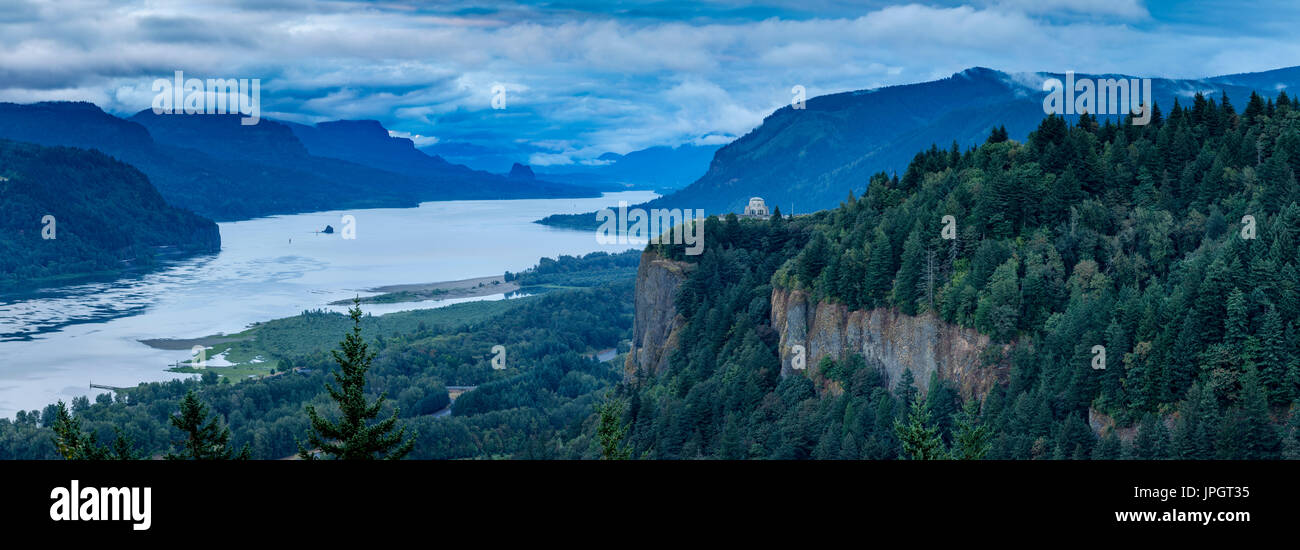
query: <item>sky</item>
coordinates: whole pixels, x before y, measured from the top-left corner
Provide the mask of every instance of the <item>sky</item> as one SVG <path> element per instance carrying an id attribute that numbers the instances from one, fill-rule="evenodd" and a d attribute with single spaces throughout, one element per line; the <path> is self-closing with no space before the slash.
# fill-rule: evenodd
<path id="1" fill-rule="evenodd" d="M 533 166 L 592 164 L 604 152 L 625 153 L 654 145 L 723 144 L 755 128 L 772 111 L 791 102 L 793 85 L 804 86 L 807 97 L 943 78 L 975 65 L 1011 72 L 1062 72 L 1119 73 L 1149 77 L 1192 78 L 1300 66 L 1299 1 L 985 0 L 913 3 L 826 0 L 706 1 L 573 0 L 548 2 L 477 0 L 406 2 L 255 0 L 160 1 L 154 0 L 0 0 L 0 101 L 88 100 L 115 114 L 128 115 L 151 106 L 154 80 L 183 70 L 188 78 L 260 78 L 263 117 L 306 123 L 340 119 L 374 119 L 420 146 L 466 144 L 516 155 Z M 505 109 L 493 109 L 493 86 L 504 86 Z"/>

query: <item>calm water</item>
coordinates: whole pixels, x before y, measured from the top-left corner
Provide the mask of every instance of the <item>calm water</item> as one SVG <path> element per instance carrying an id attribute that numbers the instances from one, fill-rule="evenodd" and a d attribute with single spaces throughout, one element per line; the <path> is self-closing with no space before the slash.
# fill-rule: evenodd
<path id="1" fill-rule="evenodd" d="M 408 209 L 372 209 L 310 213 L 219 224 L 223 248 L 218 255 L 178 262 L 156 273 L 118 281 L 72 285 L 23 296 L 0 298 L 0 416 L 11 417 L 18 410 L 38 409 L 57 400 L 98 393 L 88 388 L 89 383 L 122 386 L 187 376 L 165 372 L 166 365 L 189 358 L 189 351 L 154 350 L 137 341 L 150 338 L 189 338 L 241 331 L 253 322 L 294 315 L 310 308 L 346 309 L 324 305 L 382 285 L 456 280 L 527 269 L 543 256 L 574 255 L 599 250 L 618 252 L 633 246 L 599 246 L 593 232 L 554 229 L 530 222 L 550 214 L 590 212 L 624 199 L 633 204 L 654 198 L 652 192 L 624 192 L 593 199 L 558 199 L 432 202 Z M 450 301 L 367 305 L 366 310 L 375 314 L 454 303 Z M 342 215 L 355 216 L 356 239 L 342 239 Z M 313 233 L 329 224 L 337 230 L 333 235 Z M 503 299 L 501 294 L 481 299 Z"/>

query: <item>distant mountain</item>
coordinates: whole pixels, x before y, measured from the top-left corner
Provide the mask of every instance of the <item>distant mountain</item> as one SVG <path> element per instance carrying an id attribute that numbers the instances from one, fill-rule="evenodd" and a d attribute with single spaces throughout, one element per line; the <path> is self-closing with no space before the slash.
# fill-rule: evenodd
<path id="1" fill-rule="evenodd" d="M 525 161 L 531 154 L 540 150 L 534 150 L 522 144 L 513 149 L 505 149 L 498 147 L 490 147 L 476 143 L 466 142 L 440 142 L 419 148 L 423 153 L 443 159 L 449 162 L 464 165 L 473 169 L 496 173 L 507 173 L 509 169 L 514 163 Z"/>
<path id="2" fill-rule="evenodd" d="M 0 228 L 0 289 L 28 288 L 72 276 L 98 272 L 116 272 L 155 264 L 156 259 L 219 251 L 221 243 L 216 223 L 168 204 L 140 170 L 99 152 L 69 147 L 47 147 L 0 139 Z M 117 137 L 139 139 L 139 134 L 129 131 Z"/>
<path id="3" fill-rule="evenodd" d="M 49 102 L 26 105 L 0 103 L 0 138 L 52 146 L 69 146 L 102 151 L 134 166 L 144 172 L 166 200 L 217 220 L 241 219 L 276 214 L 370 205 L 377 206 L 414 205 L 418 201 L 406 195 L 374 189 L 371 185 L 351 183 L 279 165 L 246 161 L 249 155 L 261 155 L 261 149 L 276 135 L 272 127 L 248 126 L 254 131 L 244 136 L 257 136 L 246 145 L 252 152 L 234 151 L 215 140 L 209 140 L 202 147 L 219 155 L 175 144 L 206 141 L 198 139 L 156 140 L 140 122 L 118 118 L 89 103 Z M 213 137 L 231 135 L 235 131 L 213 126 L 205 130 Z M 293 150 L 288 144 L 271 148 L 275 151 Z M 229 121 L 239 124 L 232 114 Z M 209 115 L 223 120 L 222 115 Z"/>
<path id="4" fill-rule="evenodd" d="M 531 181 L 536 179 L 536 175 L 529 166 L 518 164 L 520 163 L 515 163 L 512 167 L 507 177 L 513 180 L 520 180 Z"/>
<path id="5" fill-rule="evenodd" d="M 916 153 L 935 144 L 945 149 L 955 142 L 963 149 L 983 142 L 995 125 L 1004 125 L 1013 139 L 1023 140 L 1044 116 L 1042 82 L 1047 78 L 1065 78 L 1061 73 L 1010 74 L 978 66 L 936 81 L 820 96 L 807 101 L 803 110 L 784 106 L 767 117 L 759 127 L 717 151 L 706 174 L 684 189 L 639 206 L 646 207 L 702 208 L 709 214 L 740 212 L 749 197 L 760 196 L 784 213 L 803 213 L 834 207 L 852 191 L 861 195 L 870 176 L 880 171 L 902 173 Z M 1157 105 L 1167 112 L 1176 97 L 1186 105 L 1198 90 L 1217 97 L 1225 91 L 1233 105 L 1243 107 L 1252 89 L 1271 97 L 1279 90 L 1300 87 L 1300 66 L 1265 72 L 1191 80 L 1151 79 Z M 551 216 L 540 223 L 573 227 L 595 227 L 594 214 Z M 1121 75 L 1078 75 L 1082 78 L 1117 78 Z"/>
<path id="6" fill-rule="evenodd" d="M 23 105 L 0 102 L 0 138 L 41 144 L 97 149 L 141 169 L 167 201 L 220 221 L 329 209 L 414 206 L 422 201 L 473 198 L 483 199 L 594 196 L 592 190 L 557 184 L 525 184 L 430 158 L 381 130 L 378 135 L 365 125 L 329 125 L 308 147 L 288 125 L 264 119 L 257 125 L 240 126 L 238 115 L 156 115 L 146 110 L 126 120 L 107 114 L 91 103 L 52 102 Z"/>
<path id="7" fill-rule="evenodd" d="M 311 155 L 341 160 L 406 176 L 420 184 L 416 194 L 434 193 L 433 197 L 422 200 L 575 197 L 598 196 L 595 192 L 584 187 L 533 179 L 517 180 L 451 163 L 436 155 L 430 155 L 416 148 L 410 139 L 392 136 L 377 120 L 342 120 L 320 123 L 313 126 L 284 122 L 279 123 L 290 129 Z"/>
<path id="8" fill-rule="evenodd" d="M 631 152 L 625 155 L 606 153 L 596 159 L 602 164 L 545 167 L 540 169 L 540 176 L 581 184 L 602 183 L 657 190 L 667 190 L 680 188 L 690 184 L 705 174 L 715 153 L 722 145 L 701 146 L 685 144 L 676 147 L 658 146 Z"/>
<path id="9" fill-rule="evenodd" d="M 676 189 L 692 183 L 707 171 L 710 161 L 720 145 L 703 146 L 684 144 L 675 147 L 658 146 L 622 154 L 606 152 L 590 164 L 532 166 L 538 178 L 563 182 L 603 190 L 647 189 L 652 190 Z M 516 163 L 522 163 L 533 153 L 541 150 L 520 149 L 512 151 L 501 151 L 470 143 L 453 142 L 437 144 L 421 148 L 422 152 L 492 172 L 505 173 Z"/>

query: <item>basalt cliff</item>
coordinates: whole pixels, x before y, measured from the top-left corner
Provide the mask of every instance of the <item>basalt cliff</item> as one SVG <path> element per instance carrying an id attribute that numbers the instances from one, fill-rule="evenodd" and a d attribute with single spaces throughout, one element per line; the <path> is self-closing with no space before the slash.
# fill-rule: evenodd
<path id="1" fill-rule="evenodd" d="M 776 288 L 771 295 L 771 325 L 780 335 L 780 352 L 783 376 L 797 372 L 793 367 L 797 346 L 803 346 L 806 374 L 833 391 L 840 391 L 836 383 L 823 380 L 818 366 L 825 356 L 841 362 L 851 354 L 863 355 L 868 364 L 881 367 L 891 388 L 898 381 L 904 370 L 910 370 L 917 386 L 923 393 L 927 391 L 933 374 L 957 387 L 964 397 L 983 396 L 997 382 L 1005 379 L 1008 372 L 1000 345 L 990 350 L 990 338 L 972 329 L 949 324 L 930 314 L 916 316 L 904 314 L 892 308 L 850 311 L 845 305 L 825 302 L 812 302 L 805 291 Z"/>
<path id="2" fill-rule="evenodd" d="M 677 312 L 675 303 L 679 287 L 693 265 L 688 263 L 663 258 L 651 249 L 642 254 L 636 281 L 634 331 L 631 350 L 625 362 L 625 375 L 630 379 L 646 373 L 660 372 L 667 367 L 671 351 L 677 347 L 677 332 L 686 320 Z"/>
<path id="3" fill-rule="evenodd" d="M 841 362 L 853 353 L 863 356 L 868 364 L 881 368 L 891 388 L 906 369 L 911 371 L 918 389 L 927 392 L 933 374 L 953 384 L 964 397 L 985 395 L 996 382 L 1005 381 L 1009 370 L 1003 349 L 975 330 L 947 323 L 930 314 L 915 316 L 887 308 L 851 311 L 841 304 L 811 301 L 805 291 L 775 288 L 771 296 L 771 326 L 780 335 L 781 376 L 808 375 L 825 391 L 840 392 L 839 383 L 823 378 L 818 365 L 825 356 Z M 643 253 L 636 284 L 634 333 L 632 350 L 625 363 L 625 373 L 629 380 L 645 373 L 662 372 L 669 364 L 671 354 L 678 344 L 678 333 L 685 320 L 676 310 L 675 302 L 679 286 L 693 265 L 665 259 L 651 251 Z M 803 346 L 805 370 L 794 369 L 796 346 Z"/>

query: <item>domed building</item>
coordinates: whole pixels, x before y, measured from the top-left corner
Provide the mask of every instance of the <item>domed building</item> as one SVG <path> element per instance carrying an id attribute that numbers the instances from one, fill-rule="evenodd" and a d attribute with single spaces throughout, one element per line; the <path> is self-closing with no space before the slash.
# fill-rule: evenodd
<path id="1" fill-rule="evenodd" d="M 760 219 L 768 219 L 770 216 L 770 212 L 764 201 L 761 197 L 751 197 L 746 206 L 741 217 Z"/>

